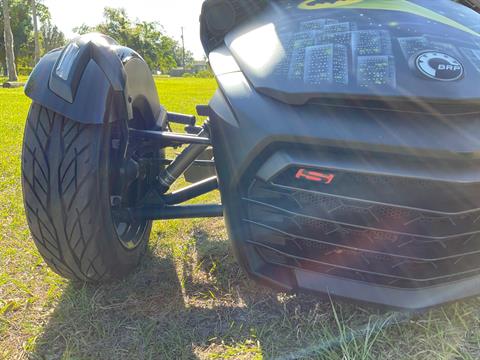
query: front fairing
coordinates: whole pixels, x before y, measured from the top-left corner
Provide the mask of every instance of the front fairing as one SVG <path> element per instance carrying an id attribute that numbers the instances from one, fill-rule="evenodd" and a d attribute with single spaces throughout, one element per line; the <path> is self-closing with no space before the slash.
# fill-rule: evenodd
<path id="1" fill-rule="evenodd" d="M 224 42 L 241 70 L 257 91 L 291 104 L 301 104 L 318 99 L 384 100 L 413 99 L 423 99 L 427 102 L 439 102 L 476 103 L 480 98 L 480 15 L 471 9 L 450 0 L 347 0 L 333 1 L 311 0 L 279 0 L 269 2 L 225 35 Z"/>

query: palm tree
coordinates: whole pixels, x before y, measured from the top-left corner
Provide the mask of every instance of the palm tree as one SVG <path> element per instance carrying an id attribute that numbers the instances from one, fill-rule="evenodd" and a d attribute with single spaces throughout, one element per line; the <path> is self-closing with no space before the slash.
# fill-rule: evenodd
<path id="1" fill-rule="evenodd" d="M 33 19 L 34 37 L 35 48 L 34 59 L 36 65 L 40 59 L 40 53 L 39 34 L 37 12 L 36 2 L 35 0 L 31 0 L 32 15 Z"/>
<path id="2" fill-rule="evenodd" d="M 13 36 L 10 21 L 9 4 L 8 0 L 2 0 L 3 2 L 4 27 L 5 48 L 6 53 L 6 57 L 7 69 L 9 81 L 18 81 L 15 64 L 14 45 Z"/>

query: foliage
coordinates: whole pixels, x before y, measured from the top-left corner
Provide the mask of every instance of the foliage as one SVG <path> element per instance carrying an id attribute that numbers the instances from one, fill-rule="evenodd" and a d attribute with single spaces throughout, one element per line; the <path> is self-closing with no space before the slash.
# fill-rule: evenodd
<path id="1" fill-rule="evenodd" d="M 34 65 L 34 42 L 30 0 L 10 0 L 10 14 L 12 31 L 14 39 L 14 50 L 18 67 L 30 67 Z M 42 35 L 40 40 L 44 42 L 44 51 L 50 50 L 45 44 L 45 35 L 54 37 L 47 38 L 48 44 L 55 43 L 55 45 L 62 46 L 65 40 L 64 35 L 55 26 L 55 31 L 52 33 L 41 31 Z M 37 15 L 39 20 L 42 24 L 42 28 L 50 24 L 50 31 L 52 31 L 51 16 L 48 7 L 37 0 Z M 5 60 L 5 47 L 3 35 L 3 21 L 0 21 L 0 67 L 6 69 Z M 3 20 L 3 12 L 0 6 L 0 18 Z"/>
<path id="2" fill-rule="evenodd" d="M 20 76 L 29 76 L 33 69 L 31 66 L 18 66 L 17 69 L 17 74 Z"/>
<path id="3" fill-rule="evenodd" d="M 104 19 L 102 23 L 92 27 L 83 24 L 73 30 L 81 35 L 90 32 L 99 32 L 110 36 L 123 45 L 136 50 L 145 60 L 152 70 L 159 70 L 163 73 L 167 73 L 171 69 L 182 65 L 182 50 L 180 44 L 175 40 L 164 33 L 164 30 L 159 23 L 134 20 L 130 19 L 124 9 L 120 9 L 107 7 L 104 11 Z M 187 65 L 193 63 L 193 54 L 187 50 L 186 55 L 186 61 Z"/>
<path id="4" fill-rule="evenodd" d="M 201 70 L 203 71 L 199 71 L 195 76 L 197 78 L 214 78 L 214 75 L 212 71 L 206 70 Z"/>
<path id="5" fill-rule="evenodd" d="M 10 0 L 10 9 L 11 27 L 14 39 L 14 51 L 17 59 L 17 63 L 21 62 L 21 58 L 25 53 L 28 48 L 31 33 L 33 29 L 32 23 L 29 14 L 29 4 L 28 0 Z M 0 47 L 0 62 L 3 69 L 6 69 L 5 50 L 3 21 L 0 24 Z M 0 16 L 3 20 L 3 10 L 0 6 Z"/>
<path id="6" fill-rule="evenodd" d="M 214 78 L 214 76 L 212 72 L 207 70 L 203 70 L 196 73 L 188 72 L 185 73 L 181 76 L 184 78 L 192 78 L 209 79 Z"/>
<path id="7" fill-rule="evenodd" d="M 146 61 L 152 70 L 167 73 L 173 68 L 183 66 L 183 51 L 179 42 L 167 35 L 161 25 L 156 22 L 149 22 L 130 19 L 125 10 L 107 7 L 104 11 L 104 22 L 92 27 L 83 24 L 74 30 L 79 34 L 97 31 L 110 36 L 122 44 L 136 50 Z M 34 66 L 34 39 L 30 0 L 10 0 L 11 25 L 14 38 L 14 45 L 17 67 L 26 70 Z M 37 0 L 37 13 L 40 23 L 40 39 L 42 54 L 64 45 L 66 41 L 65 36 L 52 22 L 49 10 L 41 1 Z M 5 55 L 5 48 L 3 36 L 3 21 L 0 21 L 0 68 L 6 70 Z M 185 53 L 185 63 L 188 68 L 194 61 L 193 55 L 188 49 Z M 0 18 L 3 18 L 2 10 L 0 6 Z"/>
<path id="8" fill-rule="evenodd" d="M 51 20 L 47 20 L 41 25 L 40 30 L 41 36 L 43 40 L 43 46 L 45 53 L 57 48 L 64 46 L 66 41 L 64 34 L 59 30 L 57 26 L 52 24 Z"/>

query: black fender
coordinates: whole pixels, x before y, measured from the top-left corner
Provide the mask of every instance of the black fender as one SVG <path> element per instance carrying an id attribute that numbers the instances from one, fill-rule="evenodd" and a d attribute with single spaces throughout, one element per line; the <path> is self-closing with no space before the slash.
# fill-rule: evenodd
<path id="1" fill-rule="evenodd" d="M 131 120 L 138 115 L 142 117 L 145 127 L 151 129 L 160 129 L 166 126 L 166 112 L 160 104 L 153 77 L 148 66 L 138 53 L 131 49 L 118 45 L 114 40 L 107 36 L 99 34 L 87 34 L 77 38 L 64 48 L 51 51 L 43 57 L 34 69 L 26 85 L 25 90 L 26 95 L 34 101 L 51 110 L 75 121 L 86 124 L 102 124 L 107 121 L 113 121 L 117 119 Z"/>

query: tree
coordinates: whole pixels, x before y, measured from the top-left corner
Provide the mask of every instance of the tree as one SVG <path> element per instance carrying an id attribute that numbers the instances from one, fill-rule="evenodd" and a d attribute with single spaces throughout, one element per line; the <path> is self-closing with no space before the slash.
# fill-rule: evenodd
<path id="1" fill-rule="evenodd" d="M 110 36 L 116 40 L 121 44 L 136 50 L 145 60 L 151 69 L 164 72 L 169 72 L 172 68 L 179 67 L 182 63 L 182 49 L 177 41 L 165 34 L 161 25 L 155 22 L 133 21 L 129 18 L 125 10 L 106 7 L 104 11 L 104 21 L 99 25 L 92 27 L 85 25 L 81 25 L 73 30 L 80 34 L 96 31 Z M 186 60 L 187 68 L 193 61 L 192 52 L 186 51 Z"/>
<path id="2" fill-rule="evenodd" d="M 11 29 L 13 34 L 14 44 L 14 50 L 17 73 L 23 72 L 26 75 L 34 64 L 35 50 L 35 44 L 31 0 L 9 0 L 9 10 L 11 22 Z M 6 58 L 4 38 L 3 17 L 3 7 L 0 5 L 0 66 L 4 69 L 5 75 L 7 75 L 6 68 Z M 38 25 L 42 24 L 42 26 L 48 22 L 51 22 L 51 16 L 48 7 L 41 3 L 41 0 L 35 1 Z M 42 53 L 42 35 L 40 32 L 39 37 L 39 44 L 40 56 Z M 0 4 L 3 2 L 0 0 Z"/>
<path id="3" fill-rule="evenodd" d="M 183 64 L 183 51 L 177 42 L 175 49 L 174 47 L 174 53 L 175 61 L 179 64 Z M 191 68 L 195 60 L 192 52 L 186 49 L 185 54 L 185 68 Z"/>
<path id="4" fill-rule="evenodd" d="M 48 52 L 54 49 L 64 46 L 66 41 L 64 34 L 59 30 L 57 26 L 53 25 L 50 20 L 46 20 L 42 25 L 40 30 L 43 41 L 44 52 Z"/>
<path id="5" fill-rule="evenodd" d="M 9 81 L 18 81 L 15 62 L 14 41 L 10 20 L 9 1 L 7 0 L 3 0 L 3 7 L 4 39 L 6 58 L 6 65 L 8 76 Z"/>
<path id="6" fill-rule="evenodd" d="M 125 9 L 121 8 L 118 9 L 114 8 L 106 7 L 104 10 L 104 17 L 105 21 L 101 24 L 97 25 L 97 31 L 102 33 L 107 34 L 115 39 L 122 44 L 131 44 L 134 39 L 133 29 L 134 25 L 128 17 Z"/>
<path id="7" fill-rule="evenodd" d="M 34 40 L 34 47 L 35 45 L 34 54 L 34 61 L 36 65 L 40 59 L 40 44 L 39 33 L 38 24 L 37 11 L 36 0 L 31 0 L 32 16 L 33 20 Z"/>
<path id="8" fill-rule="evenodd" d="M 9 0 L 9 4 L 10 24 L 13 35 L 14 50 L 16 65 L 20 64 L 24 64 L 29 66 L 33 64 L 33 43 L 32 30 L 33 32 L 32 20 L 30 16 L 30 0 Z M 0 62 L 6 74 L 6 54 L 5 49 L 3 21 L 0 21 L 0 43 Z M 37 13 L 41 17 L 49 14 L 45 14 L 45 8 L 37 4 Z M 0 7 L 0 16 L 3 20 L 3 7 Z"/>

